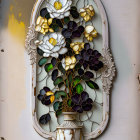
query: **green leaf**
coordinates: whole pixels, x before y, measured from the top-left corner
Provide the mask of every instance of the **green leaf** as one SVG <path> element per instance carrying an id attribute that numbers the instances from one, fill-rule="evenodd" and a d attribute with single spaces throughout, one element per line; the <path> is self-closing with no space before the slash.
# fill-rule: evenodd
<path id="1" fill-rule="evenodd" d="M 62 91 L 56 91 L 55 94 L 55 99 L 58 99 L 62 96 L 66 97 L 67 96 L 66 92 Z"/>
<path id="2" fill-rule="evenodd" d="M 73 84 L 73 86 L 76 86 L 81 80 L 82 79 L 78 76 L 77 75 L 74 79 Z"/>
<path id="3" fill-rule="evenodd" d="M 77 70 L 81 68 L 81 64 L 79 63 L 78 62 L 75 66 L 75 70 Z"/>
<path id="4" fill-rule="evenodd" d="M 79 83 L 76 87 L 76 91 L 79 95 L 80 94 L 83 92 L 83 86 L 80 84 Z"/>
<path id="5" fill-rule="evenodd" d="M 68 106 L 71 107 L 72 101 L 70 98 L 67 102 Z"/>
<path id="6" fill-rule="evenodd" d="M 72 42 L 73 41 L 69 38 L 67 38 L 65 39 L 66 43 L 71 44 Z M 71 49 L 71 48 L 70 47 L 70 49 Z"/>
<path id="7" fill-rule="evenodd" d="M 39 48 L 37 48 L 37 53 L 41 56 L 43 56 L 44 52 Z"/>
<path id="8" fill-rule="evenodd" d="M 54 67 L 57 63 L 57 59 L 53 57 L 51 61 L 51 63 Z"/>
<path id="9" fill-rule="evenodd" d="M 58 75 L 58 70 L 56 68 L 54 71 L 53 69 L 52 76 L 52 80 L 55 81 Z"/>
<path id="10" fill-rule="evenodd" d="M 60 19 L 56 19 L 56 24 L 61 28 L 63 28 L 63 25 L 61 20 Z"/>
<path id="11" fill-rule="evenodd" d="M 49 63 L 45 65 L 45 71 L 48 72 L 53 69 L 53 65 L 50 63 Z"/>
<path id="12" fill-rule="evenodd" d="M 77 11 L 77 9 L 74 5 L 73 7 L 72 5 L 71 10 Z"/>
<path id="13" fill-rule="evenodd" d="M 92 89 L 99 89 L 99 86 L 94 82 L 90 80 L 91 81 L 87 81 L 86 84 Z"/>
<path id="14" fill-rule="evenodd" d="M 68 76 L 69 83 L 71 84 L 72 82 L 72 76 L 71 72 Z"/>
<path id="15" fill-rule="evenodd" d="M 55 32 L 58 32 L 59 31 L 59 27 L 56 23 L 54 26 L 53 24 L 53 28 Z"/>
<path id="16" fill-rule="evenodd" d="M 50 18 L 50 14 L 48 12 L 48 15 L 47 13 L 45 17 L 48 19 Z"/>
<path id="17" fill-rule="evenodd" d="M 65 74 L 65 69 L 63 67 L 61 61 L 58 65 L 58 69 L 64 74 Z"/>
<path id="18" fill-rule="evenodd" d="M 56 86 L 63 82 L 63 78 L 60 76 L 59 78 L 58 76 L 54 82 L 55 87 Z"/>
<path id="19" fill-rule="evenodd" d="M 60 102 L 59 105 L 59 110 L 62 109 L 63 102 Z"/>
<path id="20" fill-rule="evenodd" d="M 70 20 L 70 18 L 69 17 L 65 17 L 64 20 L 64 21 L 67 25 Z"/>
<path id="21" fill-rule="evenodd" d="M 68 79 L 65 80 L 66 84 L 66 88 L 67 87 L 69 86 Z"/>
<path id="22" fill-rule="evenodd" d="M 60 101 L 58 101 L 54 103 L 53 106 L 55 113 L 59 108 Z"/>
<path id="23" fill-rule="evenodd" d="M 60 82 L 62 83 L 58 84 L 58 87 L 61 88 L 64 84 L 64 82 Z"/>
<path id="24" fill-rule="evenodd" d="M 84 75 L 83 74 L 82 78 L 85 82 L 86 81 L 90 80 L 90 78 Z"/>
<path id="25" fill-rule="evenodd" d="M 56 117 L 57 117 L 62 114 L 62 109 L 61 109 L 57 111 L 56 112 Z"/>
<path id="26" fill-rule="evenodd" d="M 44 57 L 40 59 L 38 63 L 38 64 L 41 68 L 46 62 L 47 64 L 47 61 L 48 59 Z"/>

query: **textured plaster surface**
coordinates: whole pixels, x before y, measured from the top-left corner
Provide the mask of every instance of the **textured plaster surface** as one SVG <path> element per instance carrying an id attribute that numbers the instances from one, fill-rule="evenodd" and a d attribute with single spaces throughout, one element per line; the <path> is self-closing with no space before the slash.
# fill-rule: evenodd
<path id="1" fill-rule="evenodd" d="M 31 68 L 24 46 L 24 41 L 27 30 L 29 23 L 31 10 L 33 6 L 34 0 L 1 0 L 0 3 L 0 137 L 3 137 L 7 140 L 44 140 L 32 128 L 30 100 L 31 96 L 30 91 L 30 83 L 29 79 L 31 75 L 29 72 Z M 140 13 L 139 9 L 140 1 L 138 0 L 102 0 L 106 10 L 108 16 L 110 27 L 110 44 L 116 65 L 117 69 L 117 74 L 113 89 L 112 88 L 111 103 L 111 117 L 109 125 L 105 132 L 98 140 L 140 140 L 140 122 L 139 124 L 140 113 L 139 109 L 140 103 L 140 97 L 138 81 L 137 77 L 140 72 L 139 54 L 140 50 L 140 43 L 139 39 L 140 31 L 139 24 L 140 26 Z"/>

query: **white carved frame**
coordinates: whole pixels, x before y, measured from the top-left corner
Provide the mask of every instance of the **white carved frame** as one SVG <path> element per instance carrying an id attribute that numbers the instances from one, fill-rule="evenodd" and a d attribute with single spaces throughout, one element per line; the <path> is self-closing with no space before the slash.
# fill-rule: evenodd
<path id="1" fill-rule="evenodd" d="M 103 87 L 103 120 L 98 129 L 90 133 L 84 133 L 84 135 L 87 140 L 89 139 L 98 137 L 105 129 L 108 123 L 109 117 L 109 98 L 111 86 L 112 86 L 113 78 L 115 75 L 115 67 L 109 47 L 109 42 L 108 33 L 109 35 L 108 28 L 108 23 L 106 14 L 103 6 L 100 0 L 94 0 L 99 10 L 102 20 L 102 28 L 103 46 L 102 53 L 103 57 L 103 60 L 106 67 L 102 74 L 102 78 L 101 76 Z M 54 132 L 47 132 L 41 128 L 38 122 L 36 114 L 35 101 L 36 103 L 36 58 L 37 56 L 36 47 L 34 44 L 34 40 L 36 39 L 37 35 L 35 31 L 35 25 L 37 16 L 40 8 L 44 0 L 37 0 L 33 8 L 31 16 L 30 25 L 28 33 L 26 38 L 25 45 L 27 51 L 30 56 L 32 67 L 32 110 L 33 126 L 35 129 L 42 137 L 55 140 L 56 138 L 56 133 Z"/>

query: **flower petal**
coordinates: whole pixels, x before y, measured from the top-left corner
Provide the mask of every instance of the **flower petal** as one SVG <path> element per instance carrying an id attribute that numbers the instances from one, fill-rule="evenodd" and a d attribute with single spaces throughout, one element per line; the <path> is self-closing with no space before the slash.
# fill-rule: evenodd
<path id="1" fill-rule="evenodd" d="M 85 31 L 86 33 L 90 33 L 95 29 L 94 26 L 88 25 L 87 27 L 86 25 Z"/>
<path id="2" fill-rule="evenodd" d="M 59 52 L 59 54 L 64 54 L 69 50 L 66 48 L 61 48 Z"/>
<path id="3" fill-rule="evenodd" d="M 77 94 L 73 96 L 72 97 L 72 101 L 74 104 L 78 104 L 80 101 L 80 96 L 81 95 Z"/>
<path id="4" fill-rule="evenodd" d="M 70 67 L 68 66 L 66 66 L 65 68 L 66 72 Z"/>
<path id="5" fill-rule="evenodd" d="M 53 34 L 50 34 L 49 38 L 53 38 L 57 40 L 57 36 L 59 36 L 55 33 L 51 33 Z"/>
<path id="6" fill-rule="evenodd" d="M 60 47 L 58 46 L 56 46 L 50 51 L 55 52 L 56 52 L 60 50 Z"/>
<path id="7" fill-rule="evenodd" d="M 52 50 L 54 46 L 50 43 L 49 42 L 48 40 L 46 43 L 49 48 L 49 50 Z"/>
<path id="8" fill-rule="evenodd" d="M 73 69 L 75 66 L 75 64 L 71 64 L 70 67 L 70 69 Z"/>
<path id="9" fill-rule="evenodd" d="M 57 53 L 52 53 L 51 56 L 57 58 L 58 58 L 59 54 Z"/>
<path id="10" fill-rule="evenodd" d="M 46 37 L 45 35 L 43 39 L 44 43 L 47 43 L 45 42 L 49 40 L 49 36 L 47 34 Z"/>
<path id="11" fill-rule="evenodd" d="M 88 93 L 86 92 L 82 92 L 81 95 L 82 102 L 85 102 L 89 97 Z"/>
<path id="12" fill-rule="evenodd" d="M 44 53 L 43 56 L 45 57 L 49 57 L 51 55 L 47 53 Z"/>

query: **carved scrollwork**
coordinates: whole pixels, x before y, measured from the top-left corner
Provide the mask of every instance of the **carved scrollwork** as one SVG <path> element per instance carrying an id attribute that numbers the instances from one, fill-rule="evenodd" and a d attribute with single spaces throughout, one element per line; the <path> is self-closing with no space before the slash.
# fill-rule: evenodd
<path id="1" fill-rule="evenodd" d="M 106 47 L 102 49 L 103 51 L 103 61 L 105 66 L 105 70 L 102 72 L 102 76 L 101 79 L 102 77 L 103 89 L 106 94 L 110 94 L 110 90 L 113 82 L 113 79 L 115 75 L 115 70 L 116 72 L 115 68 L 115 64 L 114 64 L 112 56 L 108 47 Z"/>
<path id="2" fill-rule="evenodd" d="M 34 45 L 34 41 L 37 35 L 35 31 L 35 25 L 31 25 L 29 28 L 29 30 L 27 34 L 27 36 L 25 42 L 25 47 L 27 51 L 27 52 L 30 56 L 31 64 L 34 65 L 32 64 L 36 63 L 36 57 L 37 53 L 36 50 L 36 46 Z"/>

